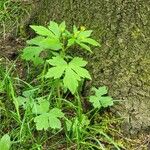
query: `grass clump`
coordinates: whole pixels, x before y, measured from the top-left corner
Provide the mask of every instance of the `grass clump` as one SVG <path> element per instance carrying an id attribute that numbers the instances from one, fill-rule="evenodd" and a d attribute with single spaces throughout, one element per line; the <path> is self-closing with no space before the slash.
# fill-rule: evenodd
<path id="1" fill-rule="evenodd" d="M 2 0 L 0 2 L 0 35 L 5 39 L 8 33 L 14 33 L 12 34 L 17 35 L 20 31 L 21 33 L 22 27 L 22 22 L 24 21 L 25 17 L 26 16 L 30 16 L 29 13 L 31 6 L 31 4 L 30 3 L 26 3 L 25 1 Z"/>

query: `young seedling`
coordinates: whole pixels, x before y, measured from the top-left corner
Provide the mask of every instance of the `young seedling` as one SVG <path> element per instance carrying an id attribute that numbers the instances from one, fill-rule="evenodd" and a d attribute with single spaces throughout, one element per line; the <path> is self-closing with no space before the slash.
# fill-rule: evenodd
<path id="1" fill-rule="evenodd" d="M 104 85 L 103 87 L 99 87 L 97 90 L 94 86 L 92 89 L 93 92 L 94 90 L 95 94 L 95 95 L 90 96 L 90 100 L 89 100 L 92 104 L 94 108 L 98 108 L 99 109 L 103 107 L 104 108 L 111 106 L 113 106 L 113 98 L 109 96 L 103 96 L 105 95 L 109 92 L 108 91 L 106 87 Z"/>

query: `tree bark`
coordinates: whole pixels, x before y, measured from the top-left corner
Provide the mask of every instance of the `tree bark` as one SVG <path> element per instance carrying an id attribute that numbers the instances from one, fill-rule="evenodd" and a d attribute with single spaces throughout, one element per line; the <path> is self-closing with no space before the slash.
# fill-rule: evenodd
<path id="1" fill-rule="evenodd" d="M 83 25 L 90 29 L 94 30 L 93 34 L 94 38 L 101 43 L 101 48 L 93 48 L 94 54 L 90 55 L 86 55 L 86 59 L 89 60 L 89 67 L 93 77 L 93 83 L 95 86 L 104 85 L 108 86 L 110 95 L 117 99 L 123 100 L 121 109 L 117 106 L 116 108 L 123 117 L 125 117 L 124 130 L 132 134 L 136 134 L 141 131 L 145 131 L 150 132 L 150 62 L 150 0 L 78 0 L 41 0 L 41 1 L 34 16 L 34 20 L 30 20 L 30 24 L 47 24 L 50 20 L 54 20 L 58 22 L 65 20 L 68 25 L 71 26 L 75 24 L 79 26 Z"/>

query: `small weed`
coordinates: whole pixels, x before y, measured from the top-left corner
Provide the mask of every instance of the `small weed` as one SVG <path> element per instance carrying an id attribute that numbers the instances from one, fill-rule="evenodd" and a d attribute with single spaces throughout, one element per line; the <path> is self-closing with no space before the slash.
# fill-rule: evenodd
<path id="1" fill-rule="evenodd" d="M 86 80 L 93 80 L 89 72 L 86 68 L 87 62 L 81 57 L 74 57 L 70 55 L 75 45 L 86 52 L 92 53 L 91 46 L 101 46 L 98 42 L 91 38 L 92 30 L 87 30 L 83 27 L 79 29 L 74 24 L 72 32 L 68 32 L 65 21 L 59 24 L 53 21 L 51 21 L 48 27 L 31 25 L 30 27 L 37 33 L 36 37 L 27 41 L 27 46 L 23 50 L 21 57 L 26 62 L 34 63 L 32 65 L 33 70 L 38 70 L 34 78 L 32 73 L 31 75 L 33 80 L 27 82 L 17 78 L 12 78 L 10 74 L 7 76 L 8 84 L 8 89 L 6 93 L 10 93 L 8 99 L 11 99 L 16 109 L 16 111 L 7 110 L 16 123 L 16 129 L 12 130 L 10 136 L 13 137 L 12 148 L 15 149 L 36 149 L 40 150 L 45 149 L 69 149 L 67 150 L 75 149 L 79 150 L 92 149 L 106 150 L 107 145 L 104 143 L 108 143 L 118 150 L 122 147 L 112 139 L 101 127 L 100 122 L 93 122 L 97 114 L 106 108 L 112 106 L 114 103 L 113 98 L 107 95 L 108 91 L 105 86 L 96 88 L 94 86 L 91 90 L 93 94 L 86 98 L 89 104 L 91 104 L 89 108 L 85 109 L 82 94 L 79 94 L 82 83 Z M 19 86 L 22 86 L 21 90 L 19 90 Z M 28 68 L 32 66 L 30 64 Z"/>

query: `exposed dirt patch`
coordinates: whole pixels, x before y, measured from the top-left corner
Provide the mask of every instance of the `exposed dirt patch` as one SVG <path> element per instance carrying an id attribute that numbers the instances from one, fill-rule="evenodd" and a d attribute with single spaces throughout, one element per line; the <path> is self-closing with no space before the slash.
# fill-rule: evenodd
<path id="1" fill-rule="evenodd" d="M 3 65 L 6 65 L 7 63 L 12 64 L 8 62 L 11 62 L 16 61 L 14 65 L 17 67 L 15 67 L 16 69 L 16 74 L 19 75 L 20 78 L 24 78 L 25 76 L 25 69 L 24 64 L 20 59 L 20 54 L 22 50 L 25 45 L 25 40 L 20 38 L 15 38 L 11 36 L 8 37 L 8 38 L 4 40 L 5 39 L 0 39 L 0 59 L 3 59 L 7 61 L 1 61 Z"/>
<path id="2" fill-rule="evenodd" d="M 19 54 L 21 49 L 23 48 L 25 44 L 24 40 L 18 38 L 16 39 L 13 37 L 8 37 L 8 38 L 4 40 L 2 38 L 0 41 L 0 50 L 1 54 L 0 52 L 0 57 L 2 57 L 6 58 L 10 60 L 15 60 Z"/>

